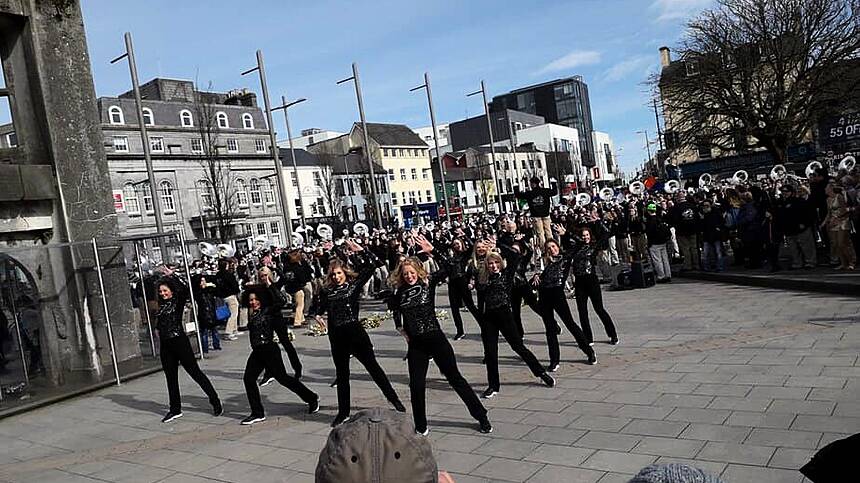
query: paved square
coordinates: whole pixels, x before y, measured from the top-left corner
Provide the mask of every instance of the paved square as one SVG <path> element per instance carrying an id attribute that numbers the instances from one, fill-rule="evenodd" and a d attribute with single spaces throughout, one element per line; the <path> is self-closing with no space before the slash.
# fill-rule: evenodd
<path id="1" fill-rule="evenodd" d="M 556 388 L 545 388 L 503 343 L 500 352 L 502 393 L 486 403 L 496 430 L 490 436 L 478 433 L 462 404 L 434 367 L 428 374 L 428 412 L 433 446 L 441 469 L 451 472 L 458 483 L 489 481 L 567 482 L 626 482 L 639 468 L 653 462 L 685 462 L 721 475 L 728 482 L 802 482 L 798 469 L 822 445 L 860 430 L 860 324 L 846 321 L 860 309 L 855 298 L 685 281 L 644 290 L 605 293 L 604 299 L 619 328 L 621 346 L 609 346 L 596 325 L 598 366 L 587 366 L 568 333 L 562 335 L 562 363 Z M 184 392 L 184 417 L 166 426 L 158 421 L 166 410 L 166 389 L 161 373 L 1 421 L 0 480 L 52 482 L 224 482 L 313 481 L 313 472 L 336 408 L 335 389 L 328 387 L 334 376 L 327 339 L 300 335 L 296 342 L 305 367 L 305 381 L 321 395 L 322 412 L 305 416 L 305 406 L 287 390 L 272 384 L 261 391 L 269 420 L 250 429 L 237 424 L 249 411 L 240 378 L 249 349 L 246 337 L 225 344 L 225 350 L 203 364 L 225 402 L 225 417 L 212 418 L 205 398 L 185 374 L 179 378 Z M 380 360 L 404 400 L 409 398 L 404 342 L 390 324 L 370 332 Z M 465 314 L 469 337 L 453 344 L 463 373 L 478 392 L 484 390 L 486 381 L 476 324 Z M 351 388 L 355 408 L 385 406 L 382 395 L 356 363 Z M 525 307 L 526 342 L 545 363 L 547 355 L 540 320 Z M 440 309 L 448 297 L 440 290 Z M 380 305 L 367 303 L 365 309 L 378 310 Z"/>

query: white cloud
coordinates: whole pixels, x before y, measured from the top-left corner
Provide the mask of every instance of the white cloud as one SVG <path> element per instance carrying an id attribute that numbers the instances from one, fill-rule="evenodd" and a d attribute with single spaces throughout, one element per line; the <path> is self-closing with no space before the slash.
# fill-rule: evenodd
<path id="1" fill-rule="evenodd" d="M 669 21 L 686 19 L 698 13 L 712 4 L 714 0 L 655 0 L 650 7 L 658 10 L 658 21 Z"/>
<path id="2" fill-rule="evenodd" d="M 656 62 L 655 56 L 642 55 L 640 56 L 630 57 L 615 64 L 605 71 L 603 77 L 606 82 L 615 82 L 623 80 L 632 74 L 642 77 L 638 80 L 643 80 L 651 63 Z"/>
<path id="3" fill-rule="evenodd" d="M 584 65 L 589 65 L 599 63 L 601 58 L 600 52 L 588 50 L 576 50 L 564 56 L 554 60 L 539 70 L 537 74 L 567 70 Z"/>

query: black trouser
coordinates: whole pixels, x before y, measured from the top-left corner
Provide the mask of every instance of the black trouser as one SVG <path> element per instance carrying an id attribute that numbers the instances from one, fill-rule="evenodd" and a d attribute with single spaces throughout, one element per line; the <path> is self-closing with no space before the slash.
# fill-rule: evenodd
<path id="1" fill-rule="evenodd" d="M 274 342 L 253 348 L 246 364 L 243 380 L 251 411 L 252 416 L 264 416 L 264 410 L 261 402 L 257 379 L 264 370 L 281 384 L 296 394 L 306 403 L 310 403 L 318 399 L 317 395 L 297 379 L 287 374 L 278 346 Z"/>
<path id="2" fill-rule="evenodd" d="M 485 361 L 488 377 L 489 388 L 498 391 L 500 387 L 498 360 L 498 338 L 500 332 L 513 351 L 524 361 L 535 376 L 541 376 L 545 370 L 533 353 L 523 344 L 523 338 L 517 333 L 510 308 L 506 306 L 492 309 L 487 309 L 483 315 L 485 322 L 482 326 L 481 334 L 484 348 Z"/>
<path id="3" fill-rule="evenodd" d="M 487 411 L 467 381 L 461 374 L 457 366 L 454 352 L 449 342 L 441 331 L 435 331 L 417 338 L 409 339 L 408 366 L 410 381 L 410 391 L 413 416 L 416 428 L 425 429 L 427 425 L 425 399 L 426 377 L 430 358 L 432 358 L 442 374 L 464 403 L 472 417 L 479 421 L 486 417 Z"/>
<path id="4" fill-rule="evenodd" d="M 195 357 L 187 336 L 181 336 L 160 340 L 160 357 L 168 388 L 170 412 L 181 412 L 181 397 L 178 379 L 178 368 L 180 364 L 192 379 L 200 386 L 209 399 L 210 403 L 216 403 L 219 399 L 218 395 L 210 381 L 200 368 Z"/>
<path id="5" fill-rule="evenodd" d="M 560 352 L 558 338 L 558 327 L 553 315 L 554 312 L 558 314 L 564 324 L 575 339 L 580 349 L 588 355 L 591 351 L 583 332 L 573 319 L 564 291 L 563 287 L 539 288 L 539 300 L 543 324 L 544 323 L 551 366 L 560 363 Z"/>
<path id="6" fill-rule="evenodd" d="M 336 372 L 338 404 L 338 414 L 343 417 L 350 413 L 350 355 L 354 355 L 357 360 L 364 366 L 373 380 L 383 393 L 387 400 L 393 403 L 399 399 L 382 367 L 377 362 L 371 341 L 365 329 L 357 322 L 335 327 L 329 327 L 329 339 Z"/>
<path id="7" fill-rule="evenodd" d="M 281 319 L 280 323 L 275 324 L 274 330 L 288 356 L 289 361 L 294 373 L 299 374 L 302 372 L 302 365 L 297 352 L 289 337 L 289 329 L 284 319 Z M 264 380 L 273 375 L 267 369 L 264 373 Z"/>
<path id="8" fill-rule="evenodd" d="M 590 299 L 593 307 L 603 325 L 607 335 L 611 339 L 617 339 L 616 329 L 610 315 L 606 310 L 603 304 L 601 290 L 599 280 L 595 274 L 577 276 L 575 282 L 575 298 L 580 321 L 586 339 L 590 344 L 594 340 L 589 321 L 588 308 L 588 300 Z"/>
<path id="9" fill-rule="evenodd" d="M 464 333 L 464 329 L 462 317 L 459 308 L 466 307 L 476 321 L 478 321 L 480 327 L 479 312 L 473 300 L 471 291 L 465 278 L 451 280 L 449 284 L 449 299 L 452 315 L 458 335 Z"/>
<path id="10" fill-rule="evenodd" d="M 521 338 L 525 335 L 521 316 L 522 302 L 524 299 L 526 303 L 536 314 L 540 314 L 537 298 L 531 286 L 524 280 L 517 278 L 511 296 L 511 302 L 512 314 L 515 326 Z"/>

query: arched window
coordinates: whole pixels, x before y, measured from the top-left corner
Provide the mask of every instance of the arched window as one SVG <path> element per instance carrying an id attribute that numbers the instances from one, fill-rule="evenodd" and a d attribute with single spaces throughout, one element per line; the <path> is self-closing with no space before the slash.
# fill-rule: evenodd
<path id="1" fill-rule="evenodd" d="M 242 115 L 243 128 L 246 129 L 254 129 L 254 123 L 252 115 L 250 113 L 246 113 Z"/>
<path id="2" fill-rule="evenodd" d="M 206 180 L 198 180 L 196 184 L 199 195 L 200 204 L 202 208 L 206 210 L 212 209 L 213 205 L 213 196 L 211 183 Z"/>
<path id="3" fill-rule="evenodd" d="M 260 184 L 258 179 L 254 178 L 250 180 L 250 193 L 251 203 L 255 205 L 259 205 L 262 201 L 261 197 Z"/>
<path id="4" fill-rule="evenodd" d="M 175 212 L 175 207 L 173 193 L 173 188 L 170 182 L 165 180 L 160 183 L 159 188 L 159 193 L 161 205 L 161 209 L 165 212 Z"/>
<path id="5" fill-rule="evenodd" d="M 124 117 L 123 112 L 121 108 L 117 106 L 110 106 L 108 112 L 109 116 L 110 124 L 119 125 L 124 124 Z"/>
<path id="6" fill-rule="evenodd" d="M 265 203 L 268 205 L 271 205 L 275 203 L 274 194 L 273 184 L 271 179 L 266 179 L 263 184 L 264 196 Z"/>
<path id="7" fill-rule="evenodd" d="M 248 195 L 246 182 L 242 179 L 236 179 L 236 191 L 237 203 L 239 207 L 248 207 Z"/>
<path id="8" fill-rule="evenodd" d="M 217 112 L 216 114 L 216 118 L 217 124 L 219 128 L 229 128 L 229 121 L 227 116 L 226 113 L 222 112 Z"/>
<path id="9" fill-rule="evenodd" d="M 192 127 L 194 126 L 192 113 L 188 110 L 180 110 L 180 116 L 181 126 L 186 127 Z"/>
<path id="10" fill-rule="evenodd" d="M 128 215 L 140 215 L 140 208 L 138 196 L 135 187 L 132 183 L 126 183 L 123 188 L 124 200 L 125 206 L 125 210 Z"/>
<path id="11" fill-rule="evenodd" d="M 153 111 L 149 108 L 142 108 L 144 124 L 147 126 L 154 126 L 155 124 Z"/>

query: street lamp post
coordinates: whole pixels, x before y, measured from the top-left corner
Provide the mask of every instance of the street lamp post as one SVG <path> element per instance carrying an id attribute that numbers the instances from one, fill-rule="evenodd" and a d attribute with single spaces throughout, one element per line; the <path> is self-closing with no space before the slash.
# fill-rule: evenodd
<path id="1" fill-rule="evenodd" d="M 445 172 L 439 145 L 438 134 L 434 109 L 432 98 L 431 86 L 428 72 L 424 72 L 424 84 L 411 89 L 410 91 L 425 89 L 427 97 L 436 152 L 440 173 L 442 188 L 442 192 L 447 222 L 451 222 L 450 208 L 449 206 L 447 188 L 445 178 Z"/>
<path id="2" fill-rule="evenodd" d="M 500 192 L 500 185 L 496 168 L 496 161 L 493 132 L 488 103 L 487 102 L 485 84 L 484 80 L 481 80 L 481 89 L 466 95 L 468 97 L 479 94 L 482 94 L 485 112 L 489 133 L 491 153 L 492 169 L 492 174 L 497 193 L 497 203 L 500 215 L 504 212 Z"/>
<path id="3" fill-rule="evenodd" d="M 373 211 L 375 214 L 375 220 L 379 229 L 383 228 L 381 215 L 381 211 L 379 207 L 374 170 L 374 166 L 373 157 L 370 148 L 369 137 L 365 115 L 358 68 L 356 63 L 352 63 L 353 76 L 339 81 L 336 84 L 341 84 L 352 80 L 354 84 L 355 88 L 359 112 L 363 135 L 364 149 L 365 154 L 368 160 L 370 177 L 370 182 Z"/>
<path id="4" fill-rule="evenodd" d="M 157 191 L 151 154 L 151 147 L 149 141 L 146 124 L 143 115 L 143 109 L 136 63 L 131 33 L 127 31 L 124 36 L 126 52 L 120 56 L 110 61 L 111 65 L 123 59 L 127 58 L 130 72 L 133 91 L 146 168 L 150 194 L 152 200 L 156 224 L 156 229 L 158 233 L 164 233 L 163 214 L 161 208 L 160 198 L 157 195 Z M 167 255 L 162 250 L 162 257 Z"/>
<path id="5" fill-rule="evenodd" d="M 298 193 L 298 202 L 301 207 L 300 214 L 302 226 L 306 225 L 302 197 L 301 183 L 299 177 L 295 156 L 292 136 L 288 113 L 288 108 L 298 104 L 307 100 L 306 98 L 301 98 L 287 103 L 285 96 L 281 96 L 282 105 L 272 109 L 272 111 L 283 110 L 287 133 L 289 140 L 289 150 L 294 174 L 296 181 L 296 186 Z"/>
<path id="6" fill-rule="evenodd" d="M 246 75 L 256 71 L 259 73 L 264 102 L 269 133 L 272 156 L 276 178 L 278 182 L 280 201 L 284 224 L 286 229 L 286 241 L 285 246 L 292 247 L 292 228 L 288 210 L 288 203 L 285 183 L 283 178 L 282 167 L 279 156 L 268 89 L 262 51 L 257 49 L 256 54 L 257 66 L 241 73 L 241 75 Z"/>

